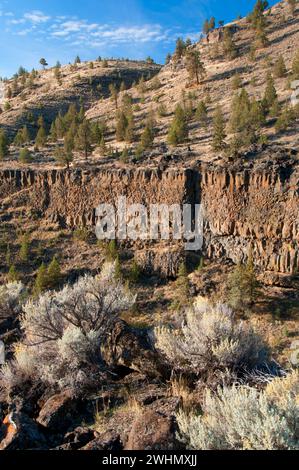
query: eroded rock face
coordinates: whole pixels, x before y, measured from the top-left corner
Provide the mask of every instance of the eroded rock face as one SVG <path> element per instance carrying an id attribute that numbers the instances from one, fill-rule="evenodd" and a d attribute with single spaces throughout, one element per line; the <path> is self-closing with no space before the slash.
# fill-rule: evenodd
<path id="1" fill-rule="evenodd" d="M 179 205 L 201 203 L 204 209 L 204 254 L 211 258 L 228 258 L 235 262 L 245 259 L 251 249 L 256 266 L 267 272 L 295 274 L 299 266 L 298 242 L 299 238 L 299 168 L 296 162 L 297 156 L 280 154 L 264 160 L 262 164 L 254 164 L 232 169 L 214 166 L 204 166 L 193 169 L 174 169 L 162 171 L 150 169 L 122 170 L 107 169 L 85 170 L 39 170 L 8 170 L 0 172 L 0 202 L 7 198 L 2 205 L 1 217 L 7 217 L 6 209 L 11 211 L 14 207 L 27 206 L 40 217 L 70 228 L 81 226 L 94 227 L 96 222 L 95 209 L 101 203 L 113 204 L 116 208 L 119 196 L 126 196 L 127 203 Z M 147 241 L 128 242 L 134 248 L 135 254 L 147 272 L 153 271 L 168 277 L 175 275 L 180 264 L 183 245 L 181 241 L 172 241 L 169 246 L 163 241 Z"/>

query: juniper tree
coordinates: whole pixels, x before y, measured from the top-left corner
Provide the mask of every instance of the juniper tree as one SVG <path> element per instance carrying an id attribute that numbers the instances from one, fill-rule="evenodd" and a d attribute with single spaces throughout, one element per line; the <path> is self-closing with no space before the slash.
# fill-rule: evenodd
<path id="1" fill-rule="evenodd" d="M 266 47 L 268 44 L 269 43 L 265 28 L 265 26 L 263 22 L 261 22 L 257 25 L 256 30 L 256 42 L 258 46 L 262 47 Z"/>
<path id="2" fill-rule="evenodd" d="M 258 295 L 258 284 L 257 280 L 252 256 L 249 256 L 248 260 L 246 264 L 238 263 L 234 270 L 231 274 L 228 279 L 228 284 L 229 302 L 231 306 L 237 309 L 243 309 L 247 308 L 253 304 L 256 299 Z"/>
<path id="3" fill-rule="evenodd" d="M 58 287 L 60 283 L 62 278 L 60 265 L 57 259 L 57 257 L 54 257 L 47 269 L 47 287 L 51 289 Z"/>
<path id="4" fill-rule="evenodd" d="M 295 80 L 299 80 L 299 50 L 298 50 L 293 60 L 292 65 L 292 71 L 293 79 Z"/>
<path id="5" fill-rule="evenodd" d="M 9 155 L 9 143 L 8 138 L 6 132 L 2 129 L 0 129 L 0 160 L 3 159 Z"/>
<path id="6" fill-rule="evenodd" d="M 282 78 L 287 75 L 287 71 L 284 59 L 282 55 L 280 55 L 275 63 L 273 70 L 274 76 L 277 78 Z"/>
<path id="7" fill-rule="evenodd" d="M 41 66 L 42 64 L 43 69 L 45 69 L 48 65 L 47 60 L 46 62 L 45 58 L 41 58 L 40 61 Z"/>
<path id="8" fill-rule="evenodd" d="M 14 265 L 11 265 L 8 272 L 7 277 L 8 282 L 15 282 L 19 280 L 20 278 L 20 276 L 16 269 Z"/>
<path id="9" fill-rule="evenodd" d="M 264 95 L 262 102 L 265 110 L 268 113 L 277 100 L 277 94 L 273 77 L 270 72 L 268 72 L 266 82 L 266 87 Z"/>
<path id="10" fill-rule="evenodd" d="M 201 62 L 200 52 L 196 50 L 191 50 L 187 52 L 186 57 L 186 67 L 189 74 L 191 80 L 195 79 L 196 77 L 196 83 L 199 84 L 199 78 L 201 78 L 202 79 L 205 73 L 205 69 L 202 60 Z"/>
<path id="11" fill-rule="evenodd" d="M 30 239 L 27 233 L 22 238 L 21 246 L 19 252 L 19 257 L 22 262 L 27 262 L 29 257 L 30 251 Z"/>
<path id="12" fill-rule="evenodd" d="M 213 121 L 213 140 L 212 144 L 214 151 L 218 151 L 223 149 L 225 145 L 226 132 L 225 130 L 226 126 L 225 125 L 225 121 L 223 113 L 222 108 L 218 105 L 214 114 Z"/>
<path id="13" fill-rule="evenodd" d="M 145 126 L 141 135 L 140 144 L 143 150 L 151 148 L 153 144 L 154 138 L 154 129 L 150 122 L 147 122 Z"/>
<path id="14" fill-rule="evenodd" d="M 175 146 L 184 142 L 188 137 L 188 125 L 186 120 L 186 116 L 184 110 L 181 105 L 177 105 L 175 112 L 174 118 L 171 124 L 168 134 L 168 141 L 170 144 Z"/>
<path id="15" fill-rule="evenodd" d="M 57 162 L 62 165 L 66 165 L 67 169 L 69 169 L 70 165 L 70 164 L 73 160 L 73 153 L 71 150 L 67 150 L 64 148 L 57 147 L 54 153 L 54 157 Z"/>
<path id="16" fill-rule="evenodd" d="M 180 309 L 187 307 L 187 306 L 190 301 L 190 285 L 187 272 L 186 265 L 183 261 L 179 267 L 177 279 L 175 283 L 174 299 L 174 307 Z"/>
<path id="17" fill-rule="evenodd" d="M 230 28 L 226 27 L 224 30 L 223 49 L 224 55 L 231 60 L 237 57 L 237 49 L 236 45 L 233 40 L 233 35 Z"/>
<path id="18" fill-rule="evenodd" d="M 203 26 L 203 30 L 204 34 L 208 34 L 210 30 L 210 24 L 208 19 L 207 18 L 204 22 Z"/>
<path id="19" fill-rule="evenodd" d="M 14 140 L 14 144 L 17 146 L 21 146 L 30 142 L 31 138 L 29 131 L 26 125 L 21 129 L 20 128 L 16 135 Z"/>
<path id="20" fill-rule="evenodd" d="M 48 283 L 48 277 L 46 264 L 42 263 L 37 272 L 37 273 L 34 285 L 33 292 L 34 296 L 38 296 L 47 289 Z"/>
<path id="21" fill-rule="evenodd" d="M 200 101 L 198 105 L 195 113 L 195 117 L 198 121 L 199 123 L 205 127 L 207 126 L 208 117 L 208 113 L 206 104 L 202 101 Z"/>
<path id="22" fill-rule="evenodd" d="M 257 0 L 257 1 L 252 12 L 249 16 L 249 20 L 252 24 L 254 28 L 256 28 L 261 24 L 265 24 L 264 12 L 268 6 L 269 5 L 267 0 Z"/>
<path id="23" fill-rule="evenodd" d="M 180 59 L 185 54 L 186 50 L 186 45 L 184 41 L 180 36 L 176 41 L 175 57 L 177 60 Z"/>
<path id="24" fill-rule="evenodd" d="M 110 95 L 113 100 L 115 104 L 115 107 L 118 108 L 118 91 L 115 85 L 113 83 L 109 85 L 109 87 Z"/>
<path id="25" fill-rule="evenodd" d="M 44 147 L 45 143 L 46 145 L 47 138 L 47 134 L 45 129 L 44 126 L 41 126 L 38 131 L 36 137 L 35 142 L 38 147 Z"/>
<path id="26" fill-rule="evenodd" d="M 133 261 L 130 268 L 129 275 L 129 281 L 134 284 L 138 283 L 139 280 L 141 275 L 141 270 L 136 260 L 133 260 Z"/>
<path id="27" fill-rule="evenodd" d="M 116 120 L 116 137 L 118 141 L 124 141 L 125 139 L 126 127 L 127 129 L 128 121 L 124 111 L 123 110 L 119 110 L 117 113 Z"/>
<path id="28" fill-rule="evenodd" d="M 22 163 L 31 163 L 32 161 L 32 157 L 30 152 L 28 148 L 22 148 L 19 153 L 19 161 Z"/>
<path id="29" fill-rule="evenodd" d="M 74 125 L 72 125 L 69 130 L 64 137 L 64 150 L 67 154 L 71 154 L 73 151 L 75 147 L 76 129 Z"/>
<path id="30" fill-rule="evenodd" d="M 216 22 L 215 17 L 211 17 L 209 21 L 209 30 L 214 30 L 216 25 Z"/>

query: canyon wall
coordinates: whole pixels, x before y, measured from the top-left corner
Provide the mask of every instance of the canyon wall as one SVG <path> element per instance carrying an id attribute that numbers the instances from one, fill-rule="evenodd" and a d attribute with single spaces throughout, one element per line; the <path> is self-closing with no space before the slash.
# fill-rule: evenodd
<path id="1" fill-rule="evenodd" d="M 298 215 L 299 199 L 299 172 L 296 166 L 288 165 L 281 166 L 270 165 L 255 168 L 231 170 L 209 166 L 196 169 L 172 169 L 164 171 L 147 169 L 125 170 L 13 170 L 0 170 L 0 190 L 1 218 L 7 218 L 14 208 L 25 206 L 38 217 L 59 223 L 61 227 L 95 226 L 95 208 L 101 203 L 115 203 L 120 195 L 126 196 L 128 203 L 140 203 L 146 205 L 153 203 L 176 204 L 191 203 L 202 203 L 204 210 L 204 254 L 211 258 L 229 258 L 235 262 L 245 259 L 249 251 L 252 252 L 256 265 L 266 271 L 277 273 L 296 273 L 299 266 L 299 219 Z M 176 256 L 183 246 L 178 242 L 141 242 L 136 242 L 136 249 L 143 251 L 143 255 L 152 261 L 153 265 L 158 265 L 160 260 L 166 257 L 169 263 L 169 252 Z M 178 261 L 169 271 L 173 274 L 180 260 L 177 256 Z"/>

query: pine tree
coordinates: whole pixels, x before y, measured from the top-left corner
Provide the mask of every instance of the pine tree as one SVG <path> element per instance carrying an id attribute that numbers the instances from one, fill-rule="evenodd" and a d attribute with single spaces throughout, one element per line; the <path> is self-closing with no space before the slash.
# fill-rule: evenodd
<path id="1" fill-rule="evenodd" d="M 204 34 L 208 34 L 210 30 L 210 24 L 208 19 L 207 18 L 204 22 L 203 27 L 203 32 Z"/>
<path id="2" fill-rule="evenodd" d="M 57 146 L 54 153 L 54 157 L 57 162 L 62 165 L 66 165 L 67 169 L 69 169 L 70 165 L 70 164 L 73 160 L 73 152 L 64 148 Z"/>
<path id="3" fill-rule="evenodd" d="M 7 277 L 8 282 L 14 282 L 19 281 L 20 277 L 18 272 L 17 271 L 14 265 L 11 265 L 8 272 Z"/>
<path id="4" fill-rule="evenodd" d="M 199 78 L 203 77 L 205 73 L 205 69 L 203 63 L 202 63 L 199 51 L 195 50 L 191 50 L 187 52 L 186 57 L 186 68 L 192 81 L 195 77 L 197 85 L 199 84 Z"/>
<path id="5" fill-rule="evenodd" d="M 257 27 L 262 24 L 265 25 L 265 21 L 264 12 L 268 6 L 269 5 L 267 0 L 257 0 L 252 13 L 248 17 L 254 28 L 258 28 Z"/>
<path id="6" fill-rule="evenodd" d="M 86 160 L 88 159 L 88 155 L 90 154 L 92 150 L 91 141 L 91 134 L 90 125 L 88 120 L 84 119 L 82 123 L 79 126 L 76 138 L 76 145 L 78 149 L 84 152 L 84 155 Z"/>
<path id="7" fill-rule="evenodd" d="M 256 42 L 257 46 L 261 47 L 265 47 L 268 45 L 269 41 L 266 33 L 265 26 L 263 21 L 262 21 L 257 25 L 256 30 Z"/>
<path id="8" fill-rule="evenodd" d="M 274 80 L 270 72 L 267 75 L 266 83 L 266 87 L 264 95 L 262 102 L 265 110 L 268 113 L 277 100 L 277 94 L 275 86 Z"/>
<path id="9" fill-rule="evenodd" d="M 117 112 L 116 121 L 116 137 L 118 141 L 124 141 L 125 139 L 126 130 L 128 123 L 128 121 L 124 111 L 122 110 L 121 110 Z"/>
<path id="10" fill-rule="evenodd" d="M 54 120 L 51 124 L 50 131 L 50 140 L 54 142 L 56 142 L 58 138 L 56 127 L 55 121 Z"/>
<path id="11" fill-rule="evenodd" d="M 20 260 L 25 263 L 26 262 L 28 261 L 30 252 L 30 239 L 28 235 L 27 234 L 22 237 L 21 248 L 20 246 L 19 256 Z"/>
<path id="12" fill-rule="evenodd" d="M 209 21 L 209 30 L 211 31 L 215 29 L 216 23 L 215 17 L 211 17 Z"/>
<path id="13" fill-rule="evenodd" d="M 225 121 L 224 116 L 222 110 L 220 106 L 219 105 L 216 109 L 213 120 L 213 142 L 212 146 L 215 151 L 218 151 L 223 149 L 225 145 L 226 132 L 225 131 Z"/>
<path id="14" fill-rule="evenodd" d="M 150 125 L 148 122 L 145 126 L 143 131 L 141 137 L 140 143 L 143 150 L 145 150 L 151 148 L 153 144 L 154 140 L 154 130 Z"/>
<path id="15" fill-rule="evenodd" d="M 60 283 L 62 278 L 60 265 L 56 257 L 54 257 L 47 269 L 47 286 L 48 288 L 53 289 L 57 287 Z"/>
<path id="16" fill-rule="evenodd" d="M 48 285 L 48 277 L 46 264 L 42 263 L 37 272 L 37 276 L 36 277 L 34 286 L 33 291 L 34 296 L 38 296 L 47 289 Z"/>
<path id="17" fill-rule="evenodd" d="M 168 134 L 168 143 L 175 146 L 184 142 L 185 142 L 188 137 L 189 132 L 188 130 L 188 126 L 185 113 L 183 108 L 181 105 L 177 105 L 174 118 L 171 124 Z"/>
<path id="18" fill-rule="evenodd" d="M 186 45 L 184 41 L 181 37 L 179 37 L 176 42 L 175 56 L 176 60 L 177 60 L 181 59 L 184 54 L 185 54 L 186 50 Z"/>
<path id="19" fill-rule="evenodd" d="M 208 113 L 206 104 L 202 101 L 200 101 L 198 105 L 195 113 L 195 117 L 198 121 L 199 123 L 205 127 L 207 127 L 208 119 Z"/>
<path id="20" fill-rule="evenodd" d="M 41 66 L 42 64 L 43 69 L 45 69 L 48 65 L 47 60 L 46 62 L 45 58 L 41 58 L 40 61 Z"/>
<path id="21" fill-rule="evenodd" d="M 282 78 L 287 75 L 287 71 L 284 59 L 282 55 L 280 55 L 275 63 L 273 71 L 275 77 L 278 78 Z"/>
<path id="22" fill-rule="evenodd" d="M 224 55 L 228 58 L 232 60 L 237 57 L 238 54 L 236 45 L 233 40 L 233 36 L 230 28 L 226 27 L 224 30 L 223 49 Z"/>
<path id="23" fill-rule="evenodd" d="M 113 83 L 109 85 L 109 87 L 110 95 L 113 100 L 115 104 L 116 110 L 118 107 L 118 91 L 115 85 Z"/>
<path id="24" fill-rule="evenodd" d="M 6 133 L 3 129 L 0 129 L 0 161 L 9 155 L 9 142 Z"/>
<path id="25" fill-rule="evenodd" d="M 35 142 L 38 147 L 44 147 L 46 143 L 47 139 L 47 134 L 45 129 L 44 126 L 40 126 L 38 132 L 36 136 Z"/>
<path id="26" fill-rule="evenodd" d="M 183 309 L 184 308 L 189 304 L 190 300 L 190 285 L 188 277 L 188 275 L 185 263 L 181 263 L 179 267 L 177 281 L 176 279 L 175 286 L 175 298 L 174 307 L 179 309 Z"/>
<path id="27" fill-rule="evenodd" d="M 133 260 L 132 264 L 130 268 L 129 277 L 129 281 L 134 284 L 138 283 L 141 274 L 141 270 L 136 260 Z"/>

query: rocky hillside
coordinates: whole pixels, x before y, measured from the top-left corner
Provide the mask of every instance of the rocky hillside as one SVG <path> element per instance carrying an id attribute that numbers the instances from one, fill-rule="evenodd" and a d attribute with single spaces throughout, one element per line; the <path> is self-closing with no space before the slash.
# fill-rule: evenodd
<path id="1" fill-rule="evenodd" d="M 9 88 L 12 93 L 12 97 L 5 102 L 10 104 L 10 109 L 3 112 L 0 116 L 0 124 L 12 135 L 21 127 L 26 124 L 34 130 L 38 117 L 42 114 L 48 127 L 60 111 L 63 115 L 71 104 L 79 105 L 84 104 L 85 108 L 90 108 L 97 102 L 103 100 L 109 96 L 109 85 L 114 84 L 119 88 L 123 82 L 125 87 L 129 88 L 142 77 L 148 79 L 159 72 L 160 66 L 144 62 L 126 61 L 97 61 L 86 63 L 79 63 L 37 72 L 35 78 L 26 77 L 25 83 L 20 76 L 16 83 L 14 79 L 9 80 L 5 85 L 7 95 Z"/>

